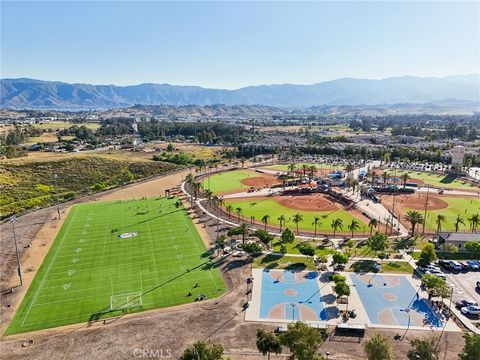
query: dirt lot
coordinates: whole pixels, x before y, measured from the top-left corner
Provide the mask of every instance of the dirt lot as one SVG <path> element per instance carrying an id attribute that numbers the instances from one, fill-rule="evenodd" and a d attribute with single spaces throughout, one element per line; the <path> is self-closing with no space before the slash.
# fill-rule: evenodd
<path id="1" fill-rule="evenodd" d="M 243 308 L 246 298 L 246 280 L 250 267 L 246 259 L 220 259 L 219 265 L 229 289 L 225 296 L 218 300 L 209 300 L 205 302 L 129 315 L 99 323 L 77 325 L 2 338 L 0 344 L 0 358 L 5 359 L 76 359 L 80 358 L 109 359 L 134 359 L 145 353 L 164 354 L 164 358 L 176 359 L 185 347 L 197 340 L 204 339 L 223 344 L 228 355 L 234 360 L 264 359 L 255 348 L 255 332 L 258 327 L 273 329 L 273 325 L 244 322 Z M 61 224 L 55 218 L 55 208 L 48 208 L 20 217 L 16 223 L 25 272 L 31 266 L 31 271 L 26 273 L 26 285 L 12 295 L 2 296 L 2 330 L 9 316 L 44 256 Z M 130 186 L 123 189 L 75 201 L 110 200 L 153 195 L 157 196 L 166 189 L 178 184 L 187 172 L 180 173 Z M 330 352 L 330 359 L 364 359 L 360 339 L 356 337 L 343 337 L 331 335 L 322 347 L 322 353 Z M 453 359 L 463 345 L 460 333 L 446 333 L 441 344 L 442 359 Z M 207 245 L 211 245 L 216 224 L 204 215 L 190 211 Z M 430 332 L 417 332 L 409 331 L 404 341 L 394 341 L 395 359 L 406 359 L 406 353 L 410 347 L 409 339 L 415 336 L 431 336 Z M 10 223 L 3 223 L 1 227 L 2 260 L 11 256 Z M 14 274 L 15 262 L 1 261 L 2 276 Z M 397 332 L 393 330 L 367 330 L 366 338 L 379 331 L 393 339 Z M 65 215 L 72 203 L 62 206 L 62 219 Z M 272 356 L 271 359 L 285 359 L 285 356 Z M 17 277 L 13 276 L 10 285 L 14 284 Z M 28 243 L 32 243 L 30 248 L 23 248 Z M 7 287 L 2 277 L 2 288 Z M 7 303 L 14 305 L 7 308 Z"/>
<path id="2" fill-rule="evenodd" d="M 265 175 L 252 177 L 242 179 L 240 182 L 244 185 L 257 188 L 270 187 L 275 184 L 279 183 L 278 179 L 274 176 L 273 175 L 263 174 Z"/>

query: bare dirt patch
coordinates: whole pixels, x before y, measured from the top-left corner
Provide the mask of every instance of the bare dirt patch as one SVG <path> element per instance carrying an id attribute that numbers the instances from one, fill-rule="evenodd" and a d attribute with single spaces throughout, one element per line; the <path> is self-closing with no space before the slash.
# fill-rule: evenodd
<path id="1" fill-rule="evenodd" d="M 332 199 L 322 194 L 310 194 L 306 195 L 296 195 L 282 196 L 275 198 L 281 205 L 285 207 L 303 211 L 333 211 L 343 208 L 340 204 Z"/>
<path id="2" fill-rule="evenodd" d="M 422 210 L 425 208 L 426 198 L 427 200 L 426 194 L 413 193 L 415 194 L 411 194 L 397 195 L 396 197 L 395 206 L 411 209 L 418 210 Z M 443 209 L 448 207 L 448 203 L 442 199 L 438 196 L 430 194 L 428 199 L 428 203 L 427 205 L 429 210 L 438 210 Z M 388 208 L 392 208 L 393 204 L 393 195 L 382 195 L 382 204 Z"/>
<path id="3" fill-rule="evenodd" d="M 270 187 L 275 184 L 279 182 L 275 176 L 264 174 L 266 175 L 245 178 L 240 181 L 243 185 L 251 187 Z"/>

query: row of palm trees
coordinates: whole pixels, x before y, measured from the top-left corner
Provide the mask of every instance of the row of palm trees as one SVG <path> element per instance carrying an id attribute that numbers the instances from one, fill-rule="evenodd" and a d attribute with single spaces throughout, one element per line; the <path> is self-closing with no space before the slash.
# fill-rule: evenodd
<path id="1" fill-rule="evenodd" d="M 412 236 L 415 234 L 415 229 L 418 224 L 423 224 L 425 220 L 423 214 L 415 210 L 410 210 L 404 217 L 404 219 L 411 224 Z M 477 231 L 480 225 L 480 214 L 472 214 L 472 216 L 466 220 L 470 223 L 470 229 L 472 233 Z M 443 225 L 447 220 L 446 216 L 442 214 L 438 214 L 435 221 L 437 226 L 437 232 L 441 231 Z M 458 214 L 454 224 L 455 228 L 455 232 L 458 232 L 460 225 L 465 225 L 465 220 Z"/>

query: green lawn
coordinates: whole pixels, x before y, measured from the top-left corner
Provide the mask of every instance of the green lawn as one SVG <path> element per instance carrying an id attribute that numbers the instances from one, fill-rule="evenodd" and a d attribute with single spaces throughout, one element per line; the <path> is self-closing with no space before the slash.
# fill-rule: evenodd
<path id="1" fill-rule="evenodd" d="M 135 312 L 193 302 L 199 294 L 205 294 L 210 298 L 219 296 L 224 292 L 225 286 L 220 274 L 207 256 L 204 244 L 184 208 L 175 206 L 176 199 L 161 199 L 137 200 L 119 202 L 97 202 L 74 206 L 55 240 L 8 329 L 6 335 L 95 320 L 120 315 L 125 312 Z M 118 238 L 123 233 L 138 233 L 134 238 Z"/>
<path id="2" fill-rule="evenodd" d="M 412 179 L 417 179 L 421 180 L 426 184 L 442 188 L 448 188 L 460 190 L 480 190 L 480 188 L 476 186 L 470 184 L 457 179 L 454 175 L 441 175 L 433 173 L 427 172 L 407 172 Z M 397 172 L 397 177 L 401 177 L 404 172 Z"/>
<path id="3" fill-rule="evenodd" d="M 301 169 L 301 168 L 304 164 L 308 166 L 315 165 L 317 169 L 336 170 L 342 170 L 346 167 L 342 164 L 337 164 L 317 163 L 295 163 L 297 167 L 297 169 Z M 288 171 L 288 164 L 277 164 L 275 165 L 270 165 L 263 168 L 267 169 L 281 171 Z"/>
<path id="4" fill-rule="evenodd" d="M 241 184 L 241 180 L 250 177 L 257 177 L 262 176 L 262 174 L 249 170 L 233 170 L 212 175 L 206 178 L 202 182 L 204 189 L 210 189 L 214 193 L 224 193 L 238 191 L 249 188 L 249 186 Z"/>
<path id="5" fill-rule="evenodd" d="M 270 215 L 270 223 L 274 225 L 279 225 L 278 217 L 283 214 L 288 220 L 285 226 L 295 231 L 297 226 L 290 219 L 297 213 L 303 215 L 303 221 L 299 223 L 299 229 L 314 230 L 312 223 L 315 216 L 320 217 L 322 225 L 317 227 L 317 231 L 322 232 L 333 232 L 330 225 L 333 219 L 338 218 L 342 219 L 343 223 L 343 232 L 348 233 L 347 226 L 355 217 L 343 210 L 329 211 L 320 211 L 316 212 L 308 211 L 301 211 L 289 208 L 283 206 L 274 199 L 263 200 L 259 201 L 249 199 L 241 200 L 225 199 L 225 203 L 233 205 L 235 209 L 239 206 L 242 210 L 242 215 L 248 219 L 253 215 L 259 221 L 266 214 Z M 360 223 L 360 228 L 357 232 L 357 234 L 363 233 L 364 228 L 368 233 L 368 225 L 357 219 Z M 337 230 L 337 233 L 342 232 Z"/>
<path id="6" fill-rule="evenodd" d="M 448 197 L 440 198 L 448 203 L 448 207 L 443 209 L 427 211 L 426 225 L 426 229 L 435 230 L 437 229 L 436 219 L 439 214 L 446 216 L 446 221 L 442 225 L 442 230 L 448 231 L 455 230 L 455 222 L 458 214 L 459 216 L 464 219 L 465 225 L 460 225 L 460 231 L 468 230 L 469 226 L 467 219 L 473 214 L 480 213 L 480 199 L 470 198 L 472 199 Z"/>
<path id="7" fill-rule="evenodd" d="M 260 268 L 278 269 L 301 270 L 315 270 L 315 266 L 312 258 L 287 256 L 269 254 L 267 255 L 261 256 L 255 259 L 253 263 L 253 267 Z"/>
<path id="8" fill-rule="evenodd" d="M 317 243 L 319 242 L 311 241 L 302 241 L 296 240 L 291 243 L 285 243 L 284 245 L 286 246 L 288 254 L 300 254 L 299 248 L 298 248 L 300 244 L 305 243 L 305 242 L 315 247 L 315 251 L 316 255 L 328 255 L 332 253 L 332 249 L 331 245 L 324 246 Z M 282 244 L 278 238 L 273 243 L 273 251 L 279 252 Z"/>
<path id="9" fill-rule="evenodd" d="M 375 268 L 375 264 L 381 265 L 380 273 L 403 273 L 412 274 L 414 270 L 412 266 L 408 262 L 404 261 L 390 261 L 386 260 L 382 263 L 368 260 L 362 260 L 354 263 L 349 267 L 348 271 L 357 272 L 376 272 Z"/>

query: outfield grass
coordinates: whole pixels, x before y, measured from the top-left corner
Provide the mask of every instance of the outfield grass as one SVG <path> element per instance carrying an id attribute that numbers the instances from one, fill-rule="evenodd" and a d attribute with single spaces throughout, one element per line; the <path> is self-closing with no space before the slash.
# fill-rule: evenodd
<path id="1" fill-rule="evenodd" d="M 220 274 L 208 258 L 203 242 L 184 208 L 175 206 L 176 199 L 161 199 L 137 200 L 119 202 L 97 202 L 74 206 L 55 240 L 7 331 L 7 335 L 76 323 L 85 322 L 121 315 L 124 311 L 134 312 L 192 302 L 200 294 L 205 294 L 210 298 L 221 295 L 226 288 Z M 121 233 L 138 233 L 138 236 L 124 239 L 118 237 Z M 122 305 L 137 305 L 141 297 L 141 305 L 121 310 Z"/>
<path id="2" fill-rule="evenodd" d="M 206 178 L 202 182 L 204 189 L 210 189 L 214 193 L 225 193 L 235 191 L 240 191 L 243 189 L 247 189 L 250 187 L 242 184 L 240 180 L 250 177 L 258 177 L 262 175 L 254 171 L 248 170 L 233 170 L 212 175 Z"/>
<path id="3" fill-rule="evenodd" d="M 296 167 L 297 165 L 297 170 L 301 170 L 302 166 L 305 165 L 309 166 L 314 165 L 317 169 L 334 170 L 332 171 L 340 170 L 344 170 L 345 166 L 346 165 L 340 164 L 336 165 L 338 164 L 317 163 L 295 163 Z M 270 165 L 262 168 L 273 170 L 282 171 L 288 171 L 288 164 L 278 164 L 274 165 Z"/>
<path id="4" fill-rule="evenodd" d="M 297 225 L 290 219 L 297 213 L 303 215 L 303 221 L 299 223 L 299 229 L 314 230 L 312 223 L 315 216 L 320 217 L 321 225 L 317 227 L 317 232 L 333 232 L 331 225 L 333 219 L 338 218 L 342 219 L 343 223 L 343 231 L 338 230 L 337 233 L 343 232 L 348 233 L 347 225 L 351 223 L 352 219 L 356 218 L 349 213 L 341 209 L 334 211 L 302 211 L 285 207 L 278 203 L 275 199 L 271 199 L 258 201 L 246 199 L 240 201 L 225 199 L 225 203 L 233 205 L 235 209 L 239 206 L 242 210 L 242 215 L 246 218 L 254 217 L 258 222 L 266 214 L 270 215 L 270 224 L 279 226 L 278 218 L 283 214 L 288 220 L 285 226 L 295 231 Z M 367 225 L 357 218 L 360 223 L 360 229 L 355 233 L 359 234 L 364 232 L 364 226 L 366 231 L 368 230 Z"/>
<path id="5" fill-rule="evenodd" d="M 435 230 L 437 229 L 436 219 L 439 214 L 446 216 L 446 221 L 442 225 L 442 230 L 446 231 L 455 230 L 455 222 L 458 215 L 464 219 L 465 225 L 460 225 L 459 231 L 464 231 L 468 230 L 469 226 L 467 219 L 473 214 L 480 213 L 480 199 L 470 198 L 472 199 L 447 197 L 440 198 L 448 203 L 448 207 L 443 209 L 435 210 L 428 210 L 426 220 L 426 229 Z"/>
<path id="6" fill-rule="evenodd" d="M 257 258 L 253 261 L 253 267 L 260 268 L 278 269 L 299 270 L 315 270 L 315 265 L 312 258 L 300 257 L 276 255 L 272 254 L 266 254 L 268 255 L 261 256 Z"/>
<path id="7" fill-rule="evenodd" d="M 406 171 L 412 179 L 417 179 L 421 180 L 426 184 L 437 187 L 450 189 L 465 190 L 480 190 L 480 188 L 476 186 L 469 183 L 458 180 L 455 176 L 451 175 L 440 175 L 435 173 L 427 172 L 412 172 Z M 401 172 L 397 171 L 397 177 L 401 177 L 405 172 Z"/>

